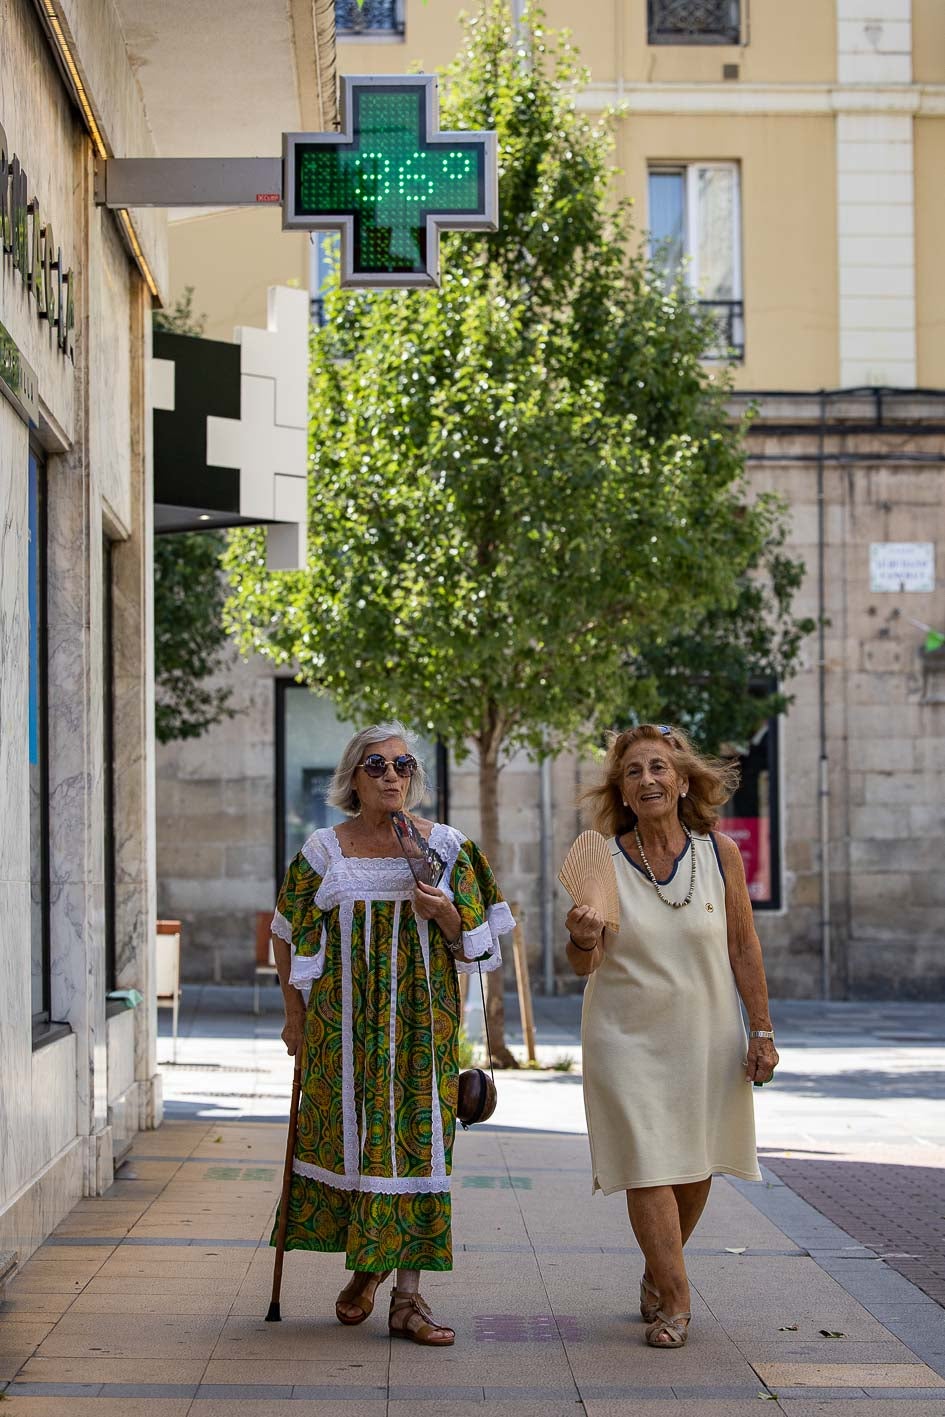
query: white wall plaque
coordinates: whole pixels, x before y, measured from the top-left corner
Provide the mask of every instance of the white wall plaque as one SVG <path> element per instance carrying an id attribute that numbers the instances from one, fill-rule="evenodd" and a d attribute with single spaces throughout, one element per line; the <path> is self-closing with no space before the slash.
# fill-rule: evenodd
<path id="1" fill-rule="evenodd" d="M 872 543 L 870 547 L 870 592 L 931 592 L 935 590 L 935 560 L 933 543 Z"/>

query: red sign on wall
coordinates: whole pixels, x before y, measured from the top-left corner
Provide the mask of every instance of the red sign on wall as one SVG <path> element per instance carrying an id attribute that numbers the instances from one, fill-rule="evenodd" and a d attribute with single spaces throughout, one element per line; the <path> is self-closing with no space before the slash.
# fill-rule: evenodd
<path id="1" fill-rule="evenodd" d="M 770 824 L 768 818 L 750 817 L 734 817 L 720 819 L 719 829 L 734 840 L 739 847 L 744 864 L 749 893 L 752 900 L 762 902 L 771 900 L 771 886 Z"/>

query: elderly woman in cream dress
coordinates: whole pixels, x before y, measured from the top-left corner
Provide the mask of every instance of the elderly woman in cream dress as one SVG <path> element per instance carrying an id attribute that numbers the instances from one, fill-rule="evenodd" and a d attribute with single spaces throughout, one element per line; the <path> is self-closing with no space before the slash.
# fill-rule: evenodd
<path id="1" fill-rule="evenodd" d="M 758 1181 L 751 1084 L 769 1081 L 777 1064 L 764 969 L 741 857 L 735 842 L 713 829 L 737 781 L 736 768 L 698 754 L 680 730 L 663 725 L 640 725 L 616 736 L 608 753 L 603 782 L 587 794 L 594 826 L 609 839 L 619 885 L 620 925 L 615 935 L 588 906 L 575 906 L 567 916 L 569 959 L 578 975 L 591 975 L 584 994 L 582 1033 L 585 1099 L 595 1190 L 626 1193 L 630 1222 L 646 1261 L 639 1297 L 650 1346 L 680 1348 L 689 1336 L 690 1298 L 683 1248 L 705 1208 L 713 1175 L 723 1173 Z M 747 1014 L 750 1033 L 747 1039 L 738 996 Z"/>

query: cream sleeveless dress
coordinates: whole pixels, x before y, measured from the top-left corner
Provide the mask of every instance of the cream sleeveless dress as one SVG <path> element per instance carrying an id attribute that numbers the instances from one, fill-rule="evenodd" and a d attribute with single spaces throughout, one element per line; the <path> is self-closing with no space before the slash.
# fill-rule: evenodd
<path id="1" fill-rule="evenodd" d="M 585 988 L 582 1019 L 584 1094 L 593 1170 L 593 1188 L 607 1194 L 630 1188 L 700 1181 L 718 1172 L 760 1181 L 756 1152 L 752 1089 L 745 1075 L 747 1040 L 727 948 L 724 876 L 712 836 L 693 836 L 660 889 L 669 900 L 685 900 L 691 877 L 691 850 L 695 851 L 696 875 L 693 898 L 687 907 L 674 910 L 661 901 L 645 872 L 631 861 L 614 838 L 608 843 L 615 859 L 620 905 L 620 929 L 606 934 L 604 959 Z"/>

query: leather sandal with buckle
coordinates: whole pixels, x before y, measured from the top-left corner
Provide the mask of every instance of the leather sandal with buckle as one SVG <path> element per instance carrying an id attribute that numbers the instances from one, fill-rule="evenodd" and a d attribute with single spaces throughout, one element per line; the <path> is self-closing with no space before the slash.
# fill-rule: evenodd
<path id="1" fill-rule="evenodd" d="M 390 1269 L 382 1273 L 372 1272 L 356 1272 L 335 1301 L 336 1315 L 340 1323 L 347 1326 L 354 1326 L 364 1322 L 370 1315 L 373 1310 L 376 1293 L 381 1283 L 388 1278 L 392 1271 Z M 359 1316 L 353 1316 L 342 1311 L 342 1307 L 360 1309 Z"/>
<path id="2" fill-rule="evenodd" d="M 640 1313 L 645 1322 L 649 1324 L 654 1322 L 659 1312 L 660 1304 L 659 1291 L 643 1276 L 640 1282 Z"/>
<path id="3" fill-rule="evenodd" d="M 395 1287 L 391 1292 L 391 1300 L 389 1316 L 389 1332 L 391 1336 L 406 1339 L 423 1346 L 451 1346 L 455 1340 L 455 1333 L 452 1328 L 436 1323 L 428 1306 L 419 1293 L 400 1290 Z"/>
<path id="4" fill-rule="evenodd" d="M 689 1331 L 690 1312 L 681 1312 L 669 1317 L 659 1310 L 655 1321 L 647 1327 L 645 1333 L 646 1343 L 656 1348 L 680 1348 L 687 1343 Z"/>

